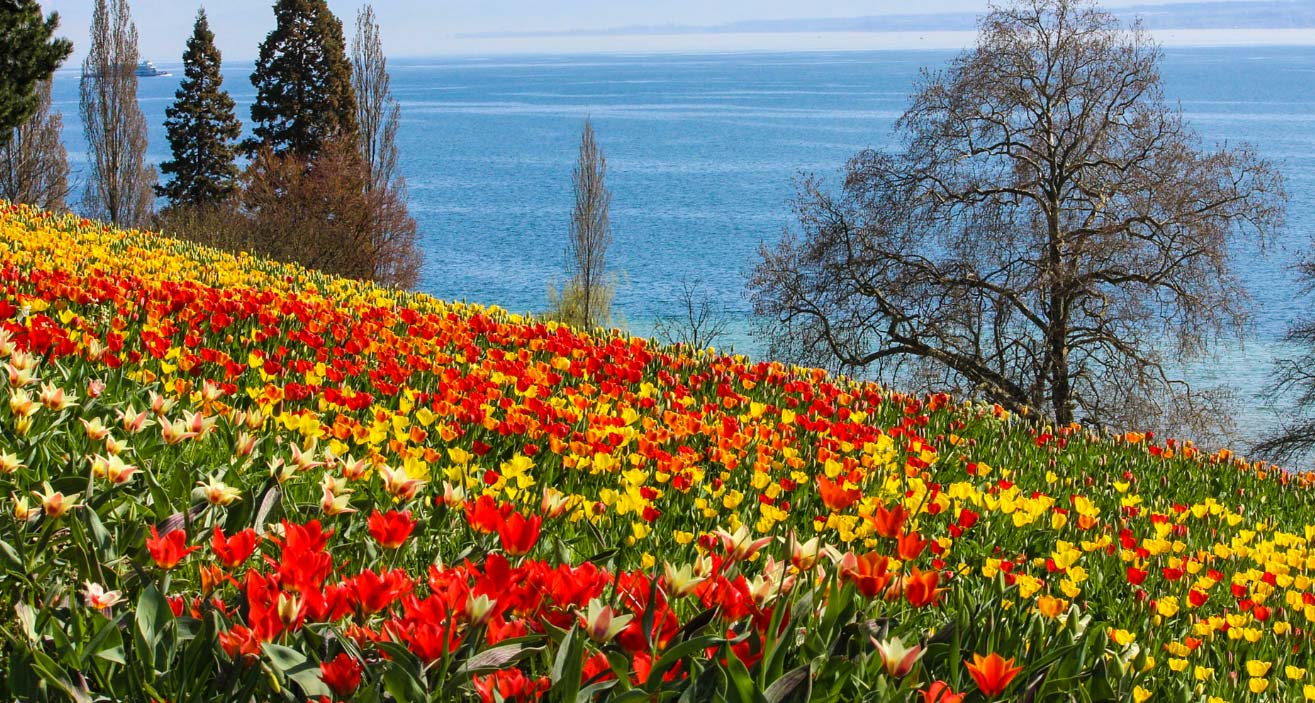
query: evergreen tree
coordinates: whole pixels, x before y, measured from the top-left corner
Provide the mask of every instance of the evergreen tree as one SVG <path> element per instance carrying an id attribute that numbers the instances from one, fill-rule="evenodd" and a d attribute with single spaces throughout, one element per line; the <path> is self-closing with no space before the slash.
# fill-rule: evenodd
<path id="1" fill-rule="evenodd" d="M 146 163 L 147 125 L 137 99 L 138 34 L 126 0 L 97 0 L 93 16 L 90 48 L 82 69 L 80 110 L 88 148 L 89 173 L 81 208 L 85 216 L 109 220 L 120 227 L 142 228 L 148 225 L 153 214 L 155 169 Z"/>
<path id="2" fill-rule="evenodd" d="M 235 161 L 236 141 L 241 132 L 241 126 L 234 113 L 234 100 L 222 89 L 221 54 L 215 45 L 205 12 L 200 10 L 183 57 L 185 77 L 176 93 L 176 101 L 166 111 L 166 128 L 174 160 L 161 164 L 161 171 L 174 177 L 165 185 L 156 187 L 156 193 L 169 199 L 171 206 L 213 204 L 226 198 L 235 190 L 238 171 Z"/>
<path id="3" fill-rule="evenodd" d="M 0 147 L 8 142 L 14 129 L 25 123 L 37 108 L 39 99 L 38 90 L 40 82 L 46 80 L 72 51 L 72 43 L 66 39 L 55 39 L 51 37 L 58 24 L 58 16 L 54 13 L 43 19 L 39 4 L 34 0 L 0 0 Z"/>
<path id="4" fill-rule="evenodd" d="M 320 151 L 326 141 L 339 138 L 354 140 L 357 130 L 355 97 L 352 86 L 351 67 L 346 55 L 341 21 L 332 14 L 325 0 L 277 0 L 274 7 L 276 26 L 261 45 L 252 81 L 257 90 L 257 97 L 251 109 L 254 136 L 245 146 L 252 155 L 265 144 L 277 155 L 290 154 L 309 158 Z"/>

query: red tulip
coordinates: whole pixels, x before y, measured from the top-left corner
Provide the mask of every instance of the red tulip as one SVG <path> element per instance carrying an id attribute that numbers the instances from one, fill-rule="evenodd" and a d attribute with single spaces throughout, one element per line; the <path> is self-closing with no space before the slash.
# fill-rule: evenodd
<path id="1" fill-rule="evenodd" d="M 376 509 L 368 520 L 368 530 L 370 535 L 386 549 L 396 549 L 400 547 L 414 530 L 416 522 L 412 520 L 410 511 L 400 512 L 393 510 L 385 514 L 380 512 Z"/>
<path id="2" fill-rule="evenodd" d="M 501 521 L 498 526 L 498 531 L 504 551 L 511 556 L 521 556 L 531 551 L 539 536 L 542 517 L 535 515 L 527 519 L 519 512 L 513 512 L 511 516 Z"/>
<path id="3" fill-rule="evenodd" d="M 223 565 L 228 568 L 235 568 L 243 563 L 254 551 L 260 540 L 260 536 L 251 528 L 245 529 L 226 539 L 219 526 L 215 525 L 211 546 L 212 551 Z"/>
<path id="4" fill-rule="evenodd" d="M 185 531 L 179 529 L 168 532 L 163 538 L 159 535 L 156 527 L 152 525 L 151 530 L 152 537 L 146 540 L 146 545 L 152 558 L 159 567 L 166 570 L 173 569 L 184 557 L 200 548 L 196 546 L 186 547 L 187 537 Z"/>
<path id="5" fill-rule="evenodd" d="M 348 697 L 359 687 L 362 677 L 362 667 L 354 658 L 345 653 L 341 653 L 331 661 L 320 663 L 321 679 L 336 695 L 344 698 Z"/>
<path id="6" fill-rule="evenodd" d="M 962 693 L 954 693 L 945 681 L 937 680 L 930 685 L 927 689 L 921 690 L 923 703 L 962 703 L 964 696 Z"/>

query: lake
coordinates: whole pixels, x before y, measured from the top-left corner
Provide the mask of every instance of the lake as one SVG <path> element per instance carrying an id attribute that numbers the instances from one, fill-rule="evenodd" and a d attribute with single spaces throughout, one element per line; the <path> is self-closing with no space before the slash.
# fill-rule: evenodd
<path id="1" fill-rule="evenodd" d="M 726 343 L 745 353 L 759 354 L 743 289 L 760 243 L 773 241 L 791 222 L 792 181 L 803 172 L 834 180 L 847 159 L 860 149 L 891 145 L 891 129 L 923 68 L 938 68 L 955 54 L 943 50 L 821 53 L 399 59 L 390 62 L 394 93 L 402 103 L 401 159 L 426 259 L 418 287 L 438 297 L 494 304 L 518 312 L 543 310 L 550 281 L 560 281 L 572 194 L 570 180 L 583 119 L 592 119 L 608 164 L 614 238 L 608 264 L 621 277 L 614 308 L 632 333 L 647 334 L 660 316 L 675 314 L 681 279 L 702 284 L 733 320 Z M 1287 227 L 1269 252 L 1237 251 L 1241 276 L 1255 299 L 1256 323 L 1245 344 L 1224 349 L 1219 359 L 1188 369 L 1189 381 L 1235 383 L 1245 396 L 1237 418 L 1252 437 L 1278 421 L 1273 402 L 1254 393 L 1263 386 L 1286 325 L 1306 308 L 1288 266 L 1310 246 L 1315 217 L 1315 47 L 1166 48 L 1162 71 L 1167 95 L 1206 142 L 1249 143 L 1283 169 L 1291 197 Z M 178 61 L 148 56 L 176 76 L 141 79 L 139 95 L 151 127 L 149 157 L 157 163 L 169 157 L 162 123 L 180 74 Z M 86 159 L 77 113 L 77 73 L 65 69 L 56 78 L 56 101 L 66 120 L 66 140 L 75 172 Z M 226 65 L 226 83 L 245 122 L 255 92 L 248 79 L 251 65 Z"/>

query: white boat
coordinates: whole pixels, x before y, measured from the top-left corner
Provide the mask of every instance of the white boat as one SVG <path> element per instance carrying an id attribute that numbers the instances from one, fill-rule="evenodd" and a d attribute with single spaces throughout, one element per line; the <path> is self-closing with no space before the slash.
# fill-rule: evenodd
<path id="1" fill-rule="evenodd" d="M 173 75 L 166 71 L 160 71 L 150 60 L 142 60 L 138 65 L 135 71 L 135 75 L 139 77 L 165 77 Z"/>

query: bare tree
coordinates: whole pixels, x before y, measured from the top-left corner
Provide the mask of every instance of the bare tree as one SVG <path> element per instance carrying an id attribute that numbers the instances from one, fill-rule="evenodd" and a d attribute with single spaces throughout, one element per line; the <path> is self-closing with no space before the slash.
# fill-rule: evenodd
<path id="1" fill-rule="evenodd" d="M 1221 419 L 1201 410 L 1208 397 L 1171 375 L 1169 369 L 1208 351 L 1221 335 L 1240 332 L 1246 320 L 1245 293 L 1230 268 L 1229 245 L 1243 235 L 1261 242 L 1281 223 L 1286 199 L 1279 174 L 1247 148 L 1205 148 L 1164 98 L 1157 67 L 1161 52 L 1137 25 L 1126 30 L 1113 16 L 1082 0 L 1025 0 L 990 12 L 981 23 L 977 47 L 956 57 L 945 72 L 927 73 L 895 129 L 904 144 L 901 153 L 862 152 L 849 163 L 841 193 L 832 196 L 811 178 L 803 183 L 797 203 L 801 231 L 788 232 L 776 248 L 765 247 L 750 284 L 755 310 L 770 319 L 769 334 L 775 352 L 849 368 L 868 367 L 885 380 L 914 378 L 948 390 L 985 397 L 1019 411 L 1031 409 L 1061 424 L 1080 419 L 1102 424 L 1181 427 L 1190 418 Z"/>
<path id="2" fill-rule="evenodd" d="M 613 287 L 606 273 L 606 254 L 612 240 L 609 216 L 611 194 L 605 184 L 606 160 L 597 144 L 591 122 L 586 120 L 583 128 L 579 152 L 579 161 L 572 174 L 575 203 L 572 213 L 566 254 L 569 279 L 554 303 L 559 318 L 587 329 L 609 323 Z"/>
<path id="3" fill-rule="evenodd" d="M 376 203 L 372 249 L 377 253 L 371 278 L 405 287 L 414 286 L 421 262 L 421 254 L 416 246 L 417 226 L 408 211 L 406 181 L 398 171 L 399 151 L 396 142 L 400 120 L 400 105 L 391 93 L 390 80 L 378 24 L 372 5 L 366 4 L 358 13 L 352 47 L 352 84 L 356 96 L 357 140 L 362 163 L 367 171 L 366 189 Z"/>
<path id="4" fill-rule="evenodd" d="M 716 346 L 726 332 L 729 322 L 725 307 L 717 304 L 708 290 L 697 281 L 692 283 L 686 278 L 682 278 L 677 296 L 677 301 L 679 312 L 675 315 L 660 317 L 655 324 L 654 336 L 665 344 L 686 346 L 696 350 Z"/>
<path id="5" fill-rule="evenodd" d="M 1297 357 L 1278 360 L 1270 387 L 1266 391 L 1266 395 L 1273 398 L 1283 398 L 1294 406 L 1286 413 L 1287 419 L 1280 428 L 1262 439 L 1252 448 L 1255 453 L 1276 462 L 1287 463 L 1306 458 L 1315 452 L 1315 316 L 1308 315 L 1293 324 L 1284 340 L 1294 348 L 1303 350 Z M 1308 298 L 1315 294 L 1315 259 L 1309 258 L 1298 265 L 1298 272 L 1305 285 L 1304 295 Z"/>
<path id="6" fill-rule="evenodd" d="M 90 49 L 83 63 L 81 82 L 81 114 L 88 146 L 89 172 L 82 207 L 85 215 L 107 219 L 123 227 L 145 227 L 153 212 L 155 172 L 145 161 L 147 125 L 137 101 L 138 36 L 126 0 L 96 0 L 91 33 Z"/>
<path id="7" fill-rule="evenodd" d="M 391 93 L 390 80 L 378 24 L 372 5 L 367 3 L 358 11 L 355 34 L 352 43 L 352 82 L 356 97 L 356 109 L 360 150 L 371 176 L 371 187 L 387 187 L 402 180 L 397 172 L 399 155 L 396 139 L 400 117 L 400 106 Z"/>
<path id="8" fill-rule="evenodd" d="M 61 140 L 62 118 L 59 112 L 52 109 L 51 80 L 45 80 L 38 85 L 36 111 L 22 124 L 12 130 L 7 143 L 0 147 L 0 199 L 31 204 L 52 211 L 63 210 L 69 190 L 68 179 L 69 169 L 66 150 Z"/>

